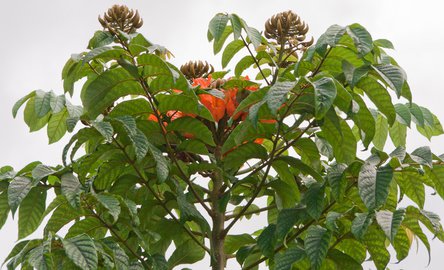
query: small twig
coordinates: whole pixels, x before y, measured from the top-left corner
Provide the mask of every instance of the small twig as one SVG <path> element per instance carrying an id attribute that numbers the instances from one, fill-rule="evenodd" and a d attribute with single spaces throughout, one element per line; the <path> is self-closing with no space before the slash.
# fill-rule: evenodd
<path id="1" fill-rule="evenodd" d="M 246 47 L 249 53 L 253 59 L 259 70 L 262 76 L 267 84 L 268 85 L 270 85 L 270 83 L 267 79 L 258 61 L 254 55 L 249 47 L 248 43 L 245 40 L 242 36 L 240 36 L 243 42 L 245 47 Z"/>

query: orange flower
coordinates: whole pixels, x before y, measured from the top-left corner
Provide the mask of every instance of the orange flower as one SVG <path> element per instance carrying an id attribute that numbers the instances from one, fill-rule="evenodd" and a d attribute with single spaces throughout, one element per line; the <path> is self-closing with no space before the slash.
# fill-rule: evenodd
<path id="1" fill-rule="evenodd" d="M 226 105 L 225 101 L 210 94 L 201 94 L 200 93 L 199 98 L 202 104 L 210 111 L 212 115 L 214 120 L 217 122 L 224 117 L 225 113 Z"/>

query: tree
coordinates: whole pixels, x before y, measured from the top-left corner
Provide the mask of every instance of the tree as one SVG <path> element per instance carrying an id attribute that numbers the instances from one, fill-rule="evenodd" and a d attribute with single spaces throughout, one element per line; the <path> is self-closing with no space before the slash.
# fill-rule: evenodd
<path id="1" fill-rule="evenodd" d="M 242 51 L 246 54 L 234 65 L 234 75 L 228 70 L 216 71 L 207 63 L 192 60 L 179 68 L 167 61 L 173 55 L 165 48 L 149 41 L 137 31 L 143 24 L 139 14 L 123 6 L 113 6 L 99 20 L 104 29 L 96 32 L 89 42 L 87 51 L 70 57 L 62 72 L 65 94 L 58 95 L 52 92 L 34 91 L 17 102 L 13 109 L 13 116 L 24 105 L 24 119 L 32 132 L 46 127 L 50 144 L 58 141 L 68 132 L 73 134 L 62 155 L 63 164 L 55 167 L 34 162 L 17 171 L 8 166 L 0 168 L 0 226 L 18 210 L 19 241 L 6 260 L 8 268 L 71 269 L 170 269 L 202 260 L 206 253 L 210 256 L 212 269 L 224 269 L 227 260 L 236 259 L 242 269 L 257 269 L 261 263 L 267 263 L 270 269 L 360 269 L 368 256 L 379 269 L 385 269 L 390 259 L 386 242 L 393 246 L 398 261 L 407 257 L 414 238 L 431 248 L 423 227 L 443 242 L 444 234 L 438 216 L 424 209 L 426 185 L 444 197 L 444 156 L 435 155 L 428 147 L 421 147 L 410 153 L 406 152 L 406 130 L 414 124 L 418 132 L 429 138 L 444 133 L 439 120 L 429 110 L 414 103 L 404 72 L 386 51 L 394 47 L 389 40 L 375 40 L 359 23 L 346 26 L 333 25 L 315 41 L 307 38 L 308 26 L 293 12 L 278 13 L 266 21 L 263 34 L 250 26 L 236 14 L 217 14 L 209 23 L 208 37 L 216 54 L 222 51 L 222 68 L 226 68 Z M 267 217 L 268 224 L 262 231 L 234 235 L 231 228 L 246 218 L 256 218 L 257 214 Z M 22 240 L 38 228 L 47 216 L 42 239 Z M 73 96 L 80 83 L 82 105 L 73 105 L 66 94 Z M 56 195 L 47 206 L 47 193 Z M 258 73 L 254 81 L 244 74 Z M 167 249 L 173 245 L 175 251 L 167 255 Z M 403 198 L 407 197 L 414 203 L 410 206 Z M 63 236 L 60 231 L 64 227 L 68 230 Z M 385 148 L 389 136 L 392 144 Z M 364 150 L 357 156 L 358 147 Z"/>

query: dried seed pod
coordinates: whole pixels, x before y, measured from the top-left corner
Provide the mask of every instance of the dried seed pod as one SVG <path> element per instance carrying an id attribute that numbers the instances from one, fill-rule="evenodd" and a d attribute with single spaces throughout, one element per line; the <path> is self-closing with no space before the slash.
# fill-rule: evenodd
<path id="1" fill-rule="evenodd" d="M 286 11 L 274 15 L 266 21 L 265 26 L 265 34 L 266 38 L 276 40 L 278 44 L 283 44 L 289 41 L 293 41 L 297 40 L 299 43 L 305 40 L 305 36 L 309 29 L 308 25 L 300 19 L 298 15 L 291 11 Z"/>
<path id="2" fill-rule="evenodd" d="M 103 19 L 100 15 L 98 19 L 103 27 L 112 33 L 116 34 L 120 31 L 130 34 L 135 32 L 143 25 L 143 21 L 140 17 L 138 11 L 130 10 L 127 6 L 123 5 L 113 5 L 105 14 L 104 12 Z"/>
<path id="3" fill-rule="evenodd" d="M 189 61 L 180 67 L 180 70 L 184 75 L 187 79 L 191 80 L 197 78 L 206 77 L 210 74 L 214 72 L 214 69 L 212 65 L 202 61 Z"/>

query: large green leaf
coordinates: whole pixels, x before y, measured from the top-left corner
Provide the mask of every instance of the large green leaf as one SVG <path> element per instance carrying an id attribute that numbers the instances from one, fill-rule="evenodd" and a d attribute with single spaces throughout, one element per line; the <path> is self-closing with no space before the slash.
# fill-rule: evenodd
<path id="1" fill-rule="evenodd" d="M 53 114 L 52 114 L 49 120 L 47 129 L 47 133 L 49 140 L 49 144 L 59 141 L 63 136 L 66 133 L 67 129 L 66 121 L 69 115 L 68 116 L 68 111 L 65 109 L 57 113 Z"/>
<path id="2" fill-rule="evenodd" d="M 363 201 L 368 209 L 371 210 L 375 209 L 384 204 L 387 198 L 389 191 L 390 184 L 393 177 L 393 170 L 390 166 L 386 166 L 376 169 L 374 165 L 367 163 L 363 165 L 359 174 L 358 183 L 359 193 Z"/>
<path id="3" fill-rule="evenodd" d="M 373 220 L 373 214 L 369 213 L 357 213 L 355 218 L 352 223 L 351 227 L 351 231 L 356 238 L 361 240 L 366 233 L 370 225 L 372 224 Z"/>
<path id="4" fill-rule="evenodd" d="M 294 207 L 296 208 L 292 208 L 282 209 L 279 213 L 277 218 L 276 227 L 276 236 L 278 240 L 281 240 L 285 238 L 285 237 L 297 223 L 301 221 L 304 216 L 304 211 L 306 210 L 302 207 Z"/>
<path id="5" fill-rule="evenodd" d="M 334 82 L 332 78 L 327 77 L 323 77 L 311 83 L 314 89 L 315 99 L 315 115 L 316 119 L 321 119 L 325 115 L 332 105 L 337 93 L 336 87 Z"/>
<path id="6" fill-rule="evenodd" d="M 255 143 L 248 143 L 240 145 L 227 154 L 224 158 L 224 167 L 228 170 L 233 169 L 237 169 L 250 159 L 257 158 L 262 159 L 266 159 L 268 155 L 266 149 L 260 145 Z"/>
<path id="7" fill-rule="evenodd" d="M 224 243 L 224 251 L 228 254 L 232 254 L 236 252 L 237 250 L 243 246 L 248 245 L 256 243 L 255 242 L 254 238 L 249 234 L 245 233 L 246 234 L 234 235 L 230 235 L 226 236 Z"/>
<path id="8" fill-rule="evenodd" d="M 76 208 L 80 206 L 80 194 L 82 190 L 82 186 L 80 182 L 76 176 L 72 173 L 67 173 L 61 176 L 61 191 L 63 195 L 64 195 L 71 206 Z"/>
<path id="9" fill-rule="evenodd" d="M 93 270 L 97 268 L 98 262 L 98 258 L 96 248 L 93 241 L 90 237 L 85 234 L 84 234 L 68 239 L 62 239 L 63 246 L 66 254 L 77 266 L 83 269 Z"/>
<path id="10" fill-rule="evenodd" d="M 389 130 L 389 128 L 387 120 L 385 117 L 378 113 L 376 118 L 375 125 L 375 135 L 373 139 L 373 144 L 377 149 L 382 151 L 386 142 Z"/>
<path id="11" fill-rule="evenodd" d="M 77 221 L 69 228 L 67 234 L 66 232 L 65 238 L 70 238 L 83 234 L 87 234 L 92 237 L 94 237 L 94 234 L 100 229 L 104 229 L 103 226 L 104 226 L 100 221 L 100 220 L 95 217 L 87 217 L 87 218 Z"/>
<path id="12" fill-rule="evenodd" d="M 371 101 L 375 104 L 379 111 L 380 111 L 387 117 L 390 127 L 394 122 L 396 118 L 396 112 L 389 93 L 385 88 L 374 79 L 370 77 L 364 77 L 358 82 L 357 86 L 364 91 Z"/>
<path id="13" fill-rule="evenodd" d="M 45 232 L 52 232 L 56 233 L 64 226 L 70 222 L 84 215 L 84 213 L 80 210 L 75 209 L 71 207 L 67 201 L 62 202 L 57 206 L 57 201 L 55 205 L 57 208 L 52 214 L 45 227 Z M 52 208 L 51 203 L 48 207 L 44 214 L 44 216 L 47 214 L 48 210 Z"/>
<path id="14" fill-rule="evenodd" d="M 15 118 L 18 112 L 18 111 L 23 104 L 30 99 L 36 96 L 36 91 L 33 91 L 31 92 L 25 96 L 19 99 L 14 105 L 12 109 L 12 114 L 14 118 Z"/>
<path id="15" fill-rule="evenodd" d="M 276 254 L 275 259 L 275 270 L 291 270 L 293 264 L 301 260 L 306 257 L 306 255 L 305 251 L 301 248 L 297 246 L 287 248 L 283 253 L 280 253 Z"/>
<path id="16" fill-rule="evenodd" d="M 389 134 L 392 141 L 395 147 L 404 146 L 405 148 L 406 144 L 407 130 L 407 126 L 404 125 L 397 121 L 395 121 L 393 125 L 389 128 Z"/>
<path id="17" fill-rule="evenodd" d="M 240 51 L 244 46 L 244 44 L 242 40 L 234 40 L 227 45 L 223 52 L 222 57 L 222 68 L 225 68 L 236 53 Z"/>
<path id="18" fill-rule="evenodd" d="M 425 191 L 424 184 L 422 181 L 423 176 L 422 176 L 415 170 L 402 170 L 402 171 L 394 173 L 394 179 L 401 189 L 401 191 L 420 207 L 423 208 L 425 201 Z"/>
<path id="19" fill-rule="evenodd" d="M 173 269 L 175 266 L 183 264 L 191 264 L 201 260 L 204 258 L 205 254 L 204 250 L 192 240 L 191 239 L 184 242 L 178 246 L 176 248 L 168 260 L 169 269 Z"/>
<path id="20" fill-rule="evenodd" d="M 35 111 L 37 115 L 38 118 L 44 117 L 51 109 L 50 103 L 51 97 L 51 92 L 44 92 L 40 90 L 39 89 L 36 93 L 34 101 L 35 105 Z"/>
<path id="21" fill-rule="evenodd" d="M 276 229 L 276 225 L 274 224 L 270 224 L 264 229 L 257 239 L 257 244 L 263 255 L 267 256 L 268 257 L 273 257 L 274 253 L 274 250 L 276 242 L 275 233 Z"/>
<path id="22" fill-rule="evenodd" d="M 373 43 L 371 35 L 368 32 L 365 28 L 360 25 L 355 23 L 346 27 L 346 30 L 349 36 L 352 38 L 355 45 L 360 55 L 363 56 L 370 52 L 371 51 L 373 47 Z"/>
<path id="23" fill-rule="evenodd" d="M 265 97 L 265 99 L 270 110 L 275 115 L 277 111 L 287 99 L 287 96 L 290 91 L 296 86 L 295 82 L 292 82 L 286 81 L 284 82 L 277 82 L 273 85 L 271 87 L 268 91 Z"/>
<path id="24" fill-rule="evenodd" d="M 361 131 L 360 136 L 361 134 L 362 142 L 366 148 L 374 138 L 375 134 L 380 137 L 380 133 L 376 133 L 376 123 L 374 118 L 370 111 L 367 107 L 363 99 L 358 94 L 353 94 L 354 101 L 358 104 L 359 108 L 358 112 L 352 115 L 352 118 L 355 124 L 358 126 Z"/>
<path id="25" fill-rule="evenodd" d="M 324 208 L 324 198 L 325 190 L 323 186 L 319 183 L 312 183 L 314 184 L 310 185 L 304 196 L 304 199 L 306 206 L 308 214 L 313 218 L 317 220 L 321 215 Z"/>
<path id="26" fill-rule="evenodd" d="M 344 164 L 335 164 L 328 169 L 327 174 L 327 179 L 329 183 L 332 190 L 332 194 L 334 199 L 340 202 L 344 196 L 347 184 L 344 172 L 346 170 L 347 166 Z"/>
<path id="27" fill-rule="evenodd" d="M 375 264 L 378 270 L 386 269 L 386 267 L 390 260 L 390 254 L 387 250 L 385 244 L 386 237 L 383 232 L 374 226 L 370 226 L 368 232 L 366 233 L 363 241 L 367 248 L 370 255 L 371 255 L 371 259 Z"/>
<path id="28" fill-rule="evenodd" d="M 216 43 L 221 38 L 227 25 L 229 18 L 226 14 L 219 13 L 214 16 L 210 22 L 209 25 L 208 29 L 210 34 L 211 34 L 215 41 Z"/>
<path id="29" fill-rule="evenodd" d="M 30 132 L 33 132 L 39 130 L 45 126 L 47 124 L 51 114 L 49 113 L 47 114 L 43 117 L 39 118 L 35 110 L 35 97 L 31 97 L 27 103 L 24 110 L 24 119 L 25 123 L 29 126 Z"/>
<path id="30" fill-rule="evenodd" d="M 21 239 L 27 236 L 36 230 L 40 224 L 42 220 L 45 209 L 46 203 L 46 191 L 35 188 L 33 188 L 23 200 L 20 206 L 19 210 L 18 233 L 18 239 Z"/>
<path id="31" fill-rule="evenodd" d="M 204 105 L 200 104 L 196 95 L 189 93 L 191 94 L 185 93 L 180 94 L 168 95 L 160 94 L 156 95 L 156 98 L 159 103 L 158 108 L 159 112 L 165 113 L 169 111 L 179 111 L 185 113 L 195 114 L 200 116 L 205 119 L 212 121 L 214 120 L 210 112 Z"/>
<path id="32" fill-rule="evenodd" d="M 411 159 L 420 164 L 421 165 L 425 165 L 429 167 L 431 167 L 433 166 L 432 161 L 432 153 L 430 147 L 426 146 L 425 146 L 415 149 L 410 155 Z"/>
<path id="33" fill-rule="evenodd" d="M 405 209 L 400 209 L 393 212 L 386 210 L 382 210 L 377 212 L 376 215 L 376 219 L 379 225 L 386 235 L 388 239 L 392 242 L 394 242 L 395 237 L 402 222 L 404 218 L 405 213 Z"/>
<path id="34" fill-rule="evenodd" d="M 140 95 L 144 93 L 140 84 L 123 68 L 115 68 L 104 72 L 88 84 L 82 91 L 81 97 L 84 106 L 88 113 L 90 118 L 94 119 L 115 101 L 119 98 L 130 95 Z"/>
<path id="35" fill-rule="evenodd" d="M 199 140 L 213 147 L 215 144 L 213 140 L 213 136 L 211 132 L 205 124 L 198 120 L 194 118 L 190 117 L 181 117 L 173 121 L 167 126 L 167 130 L 180 132 L 183 136 L 190 136 L 190 135 L 194 138 Z"/>
<path id="36" fill-rule="evenodd" d="M 98 194 L 95 196 L 99 203 L 105 207 L 108 211 L 110 215 L 114 218 L 114 222 L 115 220 L 116 222 L 119 217 L 121 210 L 120 204 L 118 199 L 111 195 L 103 194 Z"/>
<path id="37" fill-rule="evenodd" d="M 8 217 L 10 210 L 10 208 L 8 202 L 8 194 L 6 191 L 0 194 L 0 229 L 2 228 L 6 221 Z"/>
<path id="38" fill-rule="evenodd" d="M 305 238 L 304 245 L 307 255 L 310 260 L 312 269 L 316 270 L 320 269 L 323 262 L 327 254 L 330 242 L 331 236 L 331 232 L 324 228 L 320 226 L 313 225 L 308 228 L 306 237 Z"/>
<path id="39" fill-rule="evenodd" d="M 33 186 L 35 185 L 31 180 L 30 178 L 22 176 L 18 176 L 13 179 L 9 185 L 8 190 L 8 203 L 10 207 L 12 214 L 14 215 L 18 207 L 22 201 L 28 194 Z"/>
<path id="40" fill-rule="evenodd" d="M 378 66 L 373 66 L 373 67 L 387 84 L 396 92 L 398 99 L 401 95 L 403 86 L 406 78 L 405 73 L 400 67 L 392 65 L 376 65 Z"/>
<path id="41" fill-rule="evenodd" d="M 444 165 L 434 165 L 432 169 L 430 169 L 427 167 L 425 168 L 427 177 L 433 182 L 434 186 L 434 188 L 439 195 L 443 198 L 444 198 Z"/>
<path id="42" fill-rule="evenodd" d="M 115 120 L 119 121 L 124 127 L 126 131 L 128 136 L 132 142 L 135 149 L 136 154 L 136 158 L 139 160 L 143 159 L 146 155 L 149 149 L 149 143 L 146 137 L 137 127 L 135 119 L 129 116 L 123 116 L 115 118 Z"/>

